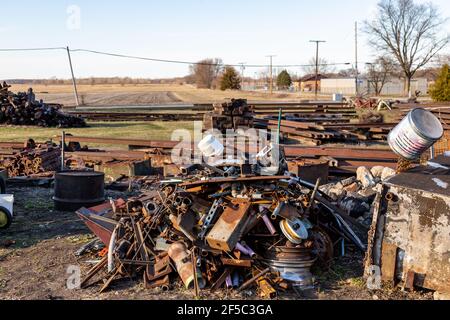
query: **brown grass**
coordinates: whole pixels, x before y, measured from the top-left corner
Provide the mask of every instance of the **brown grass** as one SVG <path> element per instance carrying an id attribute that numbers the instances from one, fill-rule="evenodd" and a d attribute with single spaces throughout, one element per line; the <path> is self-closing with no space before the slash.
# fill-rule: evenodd
<path id="1" fill-rule="evenodd" d="M 97 85 L 78 85 L 78 91 L 80 95 L 96 95 L 100 94 L 105 96 L 125 93 L 134 94 L 146 94 L 171 93 L 179 100 L 186 103 L 204 103 L 219 102 L 231 98 L 245 98 L 254 101 L 280 100 L 283 101 L 297 101 L 300 99 L 310 99 L 315 98 L 310 94 L 300 93 L 278 92 L 271 95 L 267 92 L 261 91 L 225 91 L 205 89 L 198 89 L 191 85 L 161 84 L 139 84 L 135 85 L 103 84 Z M 68 97 L 72 98 L 74 88 L 70 85 L 43 85 L 21 84 L 12 86 L 11 91 L 25 91 L 32 86 L 38 97 L 43 97 L 55 95 L 62 99 Z M 323 99 L 331 97 L 329 96 L 324 96 Z M 128 103 L 133 104 L 133 100 Z"/>

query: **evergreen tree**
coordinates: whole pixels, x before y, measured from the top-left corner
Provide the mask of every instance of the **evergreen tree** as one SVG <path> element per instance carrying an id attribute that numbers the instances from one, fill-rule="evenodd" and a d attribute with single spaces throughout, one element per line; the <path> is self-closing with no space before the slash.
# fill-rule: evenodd
<path id="1" fill-rule="evenodd" d="M 450 101 L 450 68 L 448 64 L 445 64 L 442 68 L 438 77 L 435 83 L 431 88 L 430 91 L 431 97 L 432 97 L 434 101 Z"/>
<path id="2" fill-rule="evenodd" d="M 223 91 L 230 89 L 231 90 L 240 90 L 241 88 L 241 79 L 238 74 L 238 73 L 235 68 L 229 66 L 227 67 L 226 67 L 221 80 L 220 85 L 220 89 Z"/>
<path id="3" fill-rule="evenodd" d="M 286 71 L 288 70 L 284 70 L 278 75 L 277 80 L 277 85 L 279 89 L 287 89 L 291 86 L 292 82 L 292 80 L 290 74 Z"/>

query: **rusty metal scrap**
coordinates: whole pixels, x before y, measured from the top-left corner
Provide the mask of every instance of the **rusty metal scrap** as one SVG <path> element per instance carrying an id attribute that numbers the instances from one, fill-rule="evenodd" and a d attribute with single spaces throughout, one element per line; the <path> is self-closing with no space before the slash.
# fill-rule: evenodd
<path id="1" fill-rule="evenodd" d="M 80 127 L 86 127 L 86 123 L 83 118 L 66 114 L 61 111 L 61 105 L 55 104 L 46 104 L 42 101 L 36 101 L 32 89 L 29 89 L 28 92 L 20 92 L 16 94 L 6 90 L 2 90 L 0 96 L 0 123 L 15 125 L 29 125 L 45 127 L 71 128 Z"/>
<path id="2" fill-rule="evenodd" d="M 9 177 L 30 176 L 48 172 L 53 172 L 60 169 L 60 155 L 61 153 L 60 148 L 52 144 L 42 145 L 33 146 L 33 148 L 27 148 L 5 159 L 1 162 L 0 167 L 8 170 Z"/>
<path id="3" fill-rule="evenodd" d="M 206 113 L 203 118 L 204 130 L 216 129 L 224 132 L 229 129 L 237 129 L 241 127 L 253 127 L 254 114 L 253 107 L 248 105 L 246 99 L 233 99 L 229 102 L 219 104 L 215 104 L 213 112 Z"/>
<path id="4" fill-rule="evenodd" d="M 243 176 L 239 166 L 232 170 L 222 167 L 211 170 L 206 166 L 198 166 L 193 169 L 184 170 L 185 176 L 172 180 L 155 182 L 137 196 L 129 199 L 108 203 L 100 207 L 78 210 L 78 214 L 93 232 L 98 235 L 110 250 L 107 264 L 103 261 L 85 277 L 84 286 L 93 278 L 92 272 L 97 272 L 110 266 L 102 292 L 121 278 L 131 278 L 143 279 L 147 288 L 158 288 L 169 290 L 175 287 L 171 275 L 177 273 L 186 288 L 194 289 L 196 297 L 202 289 L 218 290 L 222 287 L 232 289 L 256 289 L 263 298 L 274 298 L 278 290 L 305 289 L 313 285 L 310 267 L 317 262 L 324 266 L 333 256 L 333 245 L 347 230 L 339 229 L 346 224 L 344 220 L 337 222 L 331 218 L 338 213 L 331 212 L 328 201 L 325 205 L 313 195 L 321 193 L 292 175 L 268 176 Z M 220 174 L 226 171 L 231 173 L 226 177 Z M 348 236 L 348 245 L 353 245 Z"/>

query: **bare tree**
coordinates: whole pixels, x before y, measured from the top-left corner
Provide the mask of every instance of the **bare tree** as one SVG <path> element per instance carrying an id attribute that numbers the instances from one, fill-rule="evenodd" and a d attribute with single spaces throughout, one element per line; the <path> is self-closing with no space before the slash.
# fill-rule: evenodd
<path id="1" fill-rule="evenodd" d="M 194 78 L 198 88 L 211 88 L 216 79 L 220 73 L 223 63 L 221 59 L 217 58 L 215 59 L 207 59 L 200 61 L 196 64 L 190 67 L 191 73 Z"/>
<path id="2" fill-rule="evenodd" d="M 338 71 L 337 75 L 338 77 L 349 78 L 354 78 L 356 74 L 356 70 L 353 68 L 350 68 L 346 69 L 342 69 Z"/>
<path id="3" fill-rule="evenodd" d="M 333 73 L 335 70 L 334 66 L 330 65 L 330 63 L 324 58 L 319 58 L 319 63 L 318 61 L 319 67 L 319 74 L 322 74 Z M 316 57 L 312 57 L 309 61 L 307 66 L 303 66 L 303 71 L 307 74 L 315 74 L 316 70 Z"/>
<path id="4" fill-rule="evenodd" d="M 449 43 L 450 38 L 448 34 L 441 34 L 442 27 L 447 20 L 441 18 L 436 7 L 432 3 L 422 4 L 417 4 L 412 0 L 382 0 L 378 5 L 378 12 L 373 21 L 365 21 L 365 31 L 369 36 L 369 42 L 375 49 L 383 52 L 391 56 L 397 60 L 401 68 L 406 79 L 406 90 L 410 95 L 411 81 L 417 71 L 424 66 L 443 48 Z"/>
<path id="5" fill-rule="evenodd" d="M 439 68 L 446 64 L 449 64 L 450 66 L 450 54 L 439 54 L 441 55 L 437 55 L 434 62 Z"/>
<path id="6" fill-rule="evenodd" d="M 376 95 L 380 95 L 386 83 L 388 83 L 396 68 L 395 64 L 393 60 L 387 57 L 379 57 L 372 63 L 368 64 L 368 70 L 367 74 L 370 86 L 372 86 L 374 90 Z"/>

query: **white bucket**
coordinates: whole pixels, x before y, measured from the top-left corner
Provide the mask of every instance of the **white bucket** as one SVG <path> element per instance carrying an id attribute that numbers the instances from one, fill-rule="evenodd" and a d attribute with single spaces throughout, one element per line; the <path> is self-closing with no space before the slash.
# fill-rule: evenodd
<path id="1" fill-rule="evenodd" d="M 3 194 L 1 195 L 0 196 L 0 207 L 2 207 L 8 210 L 11 215 L 13 215 L 14 196 L 15 195 Z"/>
<path id="2" fill-rule="evenodd" d="M 207 135 L 198 145 L 199 148 L 205 157 L 216 157 L 222 155 L 224 151 L 224 146 L 212 135 Z"/>
<path id="3" fill-rule="evenodd" d="M 413 110 L 392 130 L 388 136 L 388 141 L 391 148 L 398 155 L 408 160 L 415 160 L 417 159 L 443 136 L 444 132 L 442 125 L 438 118 L 429 111 L 419 108 Z"/>

